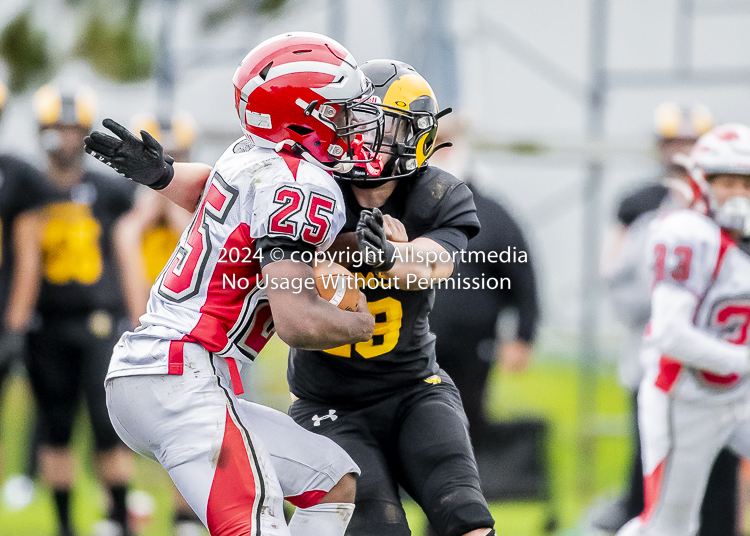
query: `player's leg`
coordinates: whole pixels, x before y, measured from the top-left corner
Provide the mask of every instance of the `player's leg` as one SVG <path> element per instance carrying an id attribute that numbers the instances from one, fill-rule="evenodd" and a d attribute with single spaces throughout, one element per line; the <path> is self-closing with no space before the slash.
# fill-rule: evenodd
<path id="1" fill-rule="evenodd" d="M 735 536 L 736 532 L 738 500 L 738 485 L 739 459 L 731 450 L 725 448 L 720 451 L 711 469 L 700 511 L 701 525 L 697 536 Z"/>
<path id="2" fill-rule="evenodd" d="M 55 323 L 47 323 L 42 330 L 31 333 L 28 341 L 27 368 L 31 385 L 37 404 L 37 416 L 39 420 L 39 438 L 38 459 L 40 476 L 52 489 L 58 520 L 60 535 L 71 535 L 73 531 L 70 515 L 70 497 L 75 475 L 72 453 L 68 447 L 72 430 L 80 393 L 80 361 L 76 357 L 65 336 L 64 330 L 58 329 Z"/>
<path id="3" fill-rule="evenodd" d="M 442 536 L 486 535 L 495 524 L 481 490 L 477 466 L 470 443 L 465 417 L 457 390 L 446 374 L 439 384 L 425 384 L 414 390 L 401 406 L 400 422 L 397 442 L 399 478 L 404 487 L 423 509 L 433 529 Z"/>
<path id="4" fill-rule="evenodd" d="M 475 449 L 479 449 L 483 443 L 487 426 L 485 414 L 485 396 L 488 378 L 492 362 L 480 359 L 475 350 L 480 341 L 471 341 L 465 341 L 465 348 L 472 349 L 468 351 L 448 352 L 437 357 L 440 367 L 448 374 L 459 391 L 465 414 L 468 420 L 470 437 Z"/>
<path id="5" fill-rule="evenodd" d="M 270 457 L 259 440 L 237 413 L 232 395 L 217 380 L 205 350 L 194 345 L 185 344 L 185 374 L 181 376 L 138 376 L 115 378 L 107 382 L 107 404 L 113 424 L 123 441 L 135 451 L 159 461 L 167 471 L 182 495 L 214 536 L 290 535 L 283 516 L 283 497 Z"/>
<path id="6" fill-rule="evenodd" d="M 98 478 L 109 491 L 111 499 L 111 509 L 108 514 L 109 522 L 117 525 L 123 534 L 129 534 L 127 506 L 127 492 L 134 470 L 132 453 L 120 440 L 113 427 L 107 411 L 104 383 L 112 349 L 117 341 L 113 336 L 100 337 L 86 331 L 79 342 L 83 368 L 82 372 L 83 388 L 95 443 L 95 466 Z"/>
<path id="7" fill-rule="evenodd" d="M 720 450 L 728 440 L 732 427 L 726 419 L 726 405 L 714 405 L 698 402 L 686 402 L 665 393 L 648 381 L 644 381 L 639 392 L 639 422 L 642 446 L 644 472 L 645 508 L 641 515 L 628 523 L 618 532 L 618 536 L 692 536 L 697 533 L 699 525 L 699 512 L 712 464 Z"/>
<path id="8" fill-rule="evenodd" d="M 202 524 L 199 517 L 195 513 L 176 487 L 172 484 L 172 491 L 174 510 L 173 518 L 174 536 L 202 535 L 204 531 Z"/>
<path id="9" fill-rule="evenodd" d="M 0 402 L 3 398 L 3 387 L 5 386 L 10 375 L 11 367 L 11 361 L 7 361 L 0 364 Z M 4 473 L 3 472 L 3 453 L 0 447 L 0 474 Z"/>
<path id="10" fill-rule="evenodd" d="M 32 444 L 32 439 L 37 423 L 32 409 L 30 419 L 26 422 L 27 428 L 26 437 L 14 437 L 14 441 L 23 443 L 25 459 L 25 467 L 17 474 L 9 475 L 3 470 L 4 452 L 0 445 L 0 475 L 6 473 L 7 477 L 0 490 L 3 500 L 10 499 L 14 508 L 21 509 L 26 507 L 33 501 L 35 486 L 33 480 L 35 475 L 32 469 L 36 467 L 36 450 Z M 3 399 L 4 393 L 4 387 L 10 383 L 13 362 L 9 360 L 0 365 L 0 403 Z M 2 435 L 0 435 L 0 444 L 2 443 Z"/>
<path id="11" fill-rule="evenodd" d="M 410 534 L 406 517 L 398 492 L 398 487 L 391 473 L 385 454 L 369 429 L 369 413 L 377 413 L 377 408 L 371 407 L 357 411 L 332 410 L 329 406 L 324 406 L 304 400 L 298 400 L 291 405 L 290 416 L 305 429 L 326 436 L 342 447 L 363 471 L 357 479 L 355 509 L 346 532 L 347 536 L 406 536 Z"/>
<path id="12" fill-rule="evenodd" d="M 348 454 L 329 438 L 307 431 L 287 415 L 273 409 L 243 400 L 237 400 L 237 409 L 243 420 L 252 423 L 254 432 L 269 452 L 286 499 L 298 507 L 289 525 L 292 536 L 343 536 L 353 511 L 356 486 L 355 476 L 359 474 L 359 469 Z"/>

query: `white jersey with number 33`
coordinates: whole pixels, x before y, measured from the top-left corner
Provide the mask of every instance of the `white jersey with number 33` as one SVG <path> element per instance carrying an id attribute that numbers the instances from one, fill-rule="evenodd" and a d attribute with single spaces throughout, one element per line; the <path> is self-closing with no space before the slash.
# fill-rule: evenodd
<path id="1" fill-rule="evenodd" d="M 107 377 L 147 374 L 181 373 L 170 369 L 171 341 L 196 342 L 217 355 L 251 361 L 274 333 L 271 312 L 264 291 L 258 284 L 261 278 L 260 257 L 254 241 L 262 237 L 284 237 L 308 243 L 320 250 L 328 248 L 344 224 L 346 215 L 341 191 L 329 173 L 309 163 L 285 154 L 252 146 L 251 142 L 243 138 L 231 145 L 217 162 L 207 182 L 200 205 L 191 223 L 183 233 L 174 253 L 151 289 L 147 313 L 140 318 L 141 326 L 133 332 L 125 333 L 115 348 Z"/>
<path id="2" fill-rule="evenodd" d="M 698 299 L 693 316 L 693 325 L 711 335 L 737 345 L 747 345 L 750 322 L 750 257 L 739 249 L 733 240 L 720 229 L 713 220 L 694 211 L 680 210 L 662 216 L 653 222 L 648 247 L 654 278 L 654 284 L 669 284 L 688 291 Z M 720 375 L 695 366 L 687 366 L 676 357 L 661 354 L 650 339 L 650 330 L 647 330 L 642 353 L 642 360 L 647 369 L 647 379 L 664 392 L 674 392 L 683 398 L 720 401 L 742 395 L 741 385 L 746 384 L 746 379 L 736 374 Z"/>

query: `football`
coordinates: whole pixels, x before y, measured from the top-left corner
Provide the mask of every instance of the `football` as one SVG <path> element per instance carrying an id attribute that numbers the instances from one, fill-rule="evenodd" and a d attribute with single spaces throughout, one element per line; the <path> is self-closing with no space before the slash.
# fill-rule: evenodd
<path id="1" fill-rule="evenodd" d="M 341 309 L 349 311 L 358 311 L 359 294 L 359 290 L 356 285 L 356 281 L 355 277 L 348 269 L 337 263 L 322 262 L 315 265 L 315 275 L 317 289 L 320 296 Z"/>

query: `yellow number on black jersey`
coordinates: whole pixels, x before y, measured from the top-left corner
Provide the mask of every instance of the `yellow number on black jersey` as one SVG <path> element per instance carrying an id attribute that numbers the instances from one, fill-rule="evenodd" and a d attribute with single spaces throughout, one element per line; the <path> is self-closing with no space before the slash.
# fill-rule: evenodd
<path id="1" fill-rule="evenodd" d="M 147 229 L 144 233 L 141 245 L 141 250 L 146 263 L 145 270 L 147 279 L 150 284 L 154 282 L 170 258 L 175 247 L 179 240 L 180 236 L 168 227 L 161 225 Z"/>
<path id="2" fill-rule="evenodd" d="M 102 272 L 102 254 L 100 245 L 101 225 L 94 217 L 90 206 L 78 203 L 63 202 L 52 204 L 46 207 L 45 214 L 47 218 L 44 237 L 42 245 L 44 274 L 48 282 L 59 285 L 75 282 L 85 285 L 92 285 L 100 279 Z"/>

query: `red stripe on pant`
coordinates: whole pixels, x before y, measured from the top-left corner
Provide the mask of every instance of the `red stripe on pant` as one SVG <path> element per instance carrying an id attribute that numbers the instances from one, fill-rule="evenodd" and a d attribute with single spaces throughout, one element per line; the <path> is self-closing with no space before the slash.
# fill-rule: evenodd
<path id="1" fill-rule="evenodd" d="M 257 509 L 262 506 L 257 504 L 256 479 L 263 476 L 256 473 L 255 464 L 250 460 L 241 432 L 235 424 L 227 409 L 224 435 L 207 504 L 207 523 L 211 536 L 255 536 L 259 530 L 257 526 Z"/>
<path id="2" fill-rule="evenodd" d="M 318 504 L 323 497 L 328 493 L 323 490 L 311 490 L 296 496 L 288 496 L 284 499 L 296 507 L 301 508 L 307 508 Z"/>
<path id="3" fill-rule="evenodd" d="M 666 460 L 662 460 L 652 473 L 644 477 L 644 509 L 639 517 L 643 525 L 647 524 L 653 516 L 662 490 L 665 465 Z"/>

